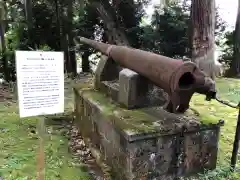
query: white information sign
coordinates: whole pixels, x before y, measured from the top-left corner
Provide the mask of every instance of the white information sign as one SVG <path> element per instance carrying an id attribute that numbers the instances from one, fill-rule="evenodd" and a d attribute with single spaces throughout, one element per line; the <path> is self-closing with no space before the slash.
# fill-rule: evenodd
<path id="1" fill-rule="evenodd" d="M 60 113 L 64 113 L 64 57 L 63 52 L 22 51 L 16 51 L 16 65 L 17 77 L 18 93 L 19 109 L 20 117 L 27 117 L 34 116 L 51 114 Z"/>

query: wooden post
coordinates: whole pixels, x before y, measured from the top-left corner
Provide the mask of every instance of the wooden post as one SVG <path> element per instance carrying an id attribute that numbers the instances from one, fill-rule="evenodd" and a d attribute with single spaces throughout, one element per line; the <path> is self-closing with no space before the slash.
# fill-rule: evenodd
<path id="1" fill-rule="evenodd" d="M 45 162 L 44 145 L 45 128 L 45 119 L 44 116 L 42 120 L 42 118 L 38 120 L 38 127 L 39 143 L 39 151 L 37 155 L 37 180 L 44 180 L 45 178 L 44 179 L 45 173 Z"/>
<path id="2" fill-rule="evenodd" d="M 234 171 L 236 166 L 238 153 L 239 146 L 240 136 L 240 103 L 239 101 L 238 107 L 239 111 L 238 116 L 237 126 L 236 128 L 235 139 L 234 141 L 232 154 L 231 161 L 231 170 Z"/>

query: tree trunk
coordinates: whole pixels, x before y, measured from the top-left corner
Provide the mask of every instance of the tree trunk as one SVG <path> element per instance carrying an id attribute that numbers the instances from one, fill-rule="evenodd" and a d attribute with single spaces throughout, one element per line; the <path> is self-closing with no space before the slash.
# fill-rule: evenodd
<path id="1" fill-rule="evenodd" d="M 232 63 L 231 61 L 230 70 L 230 74 L 231 76 L 235 76 L 240 77 L 240 0 L 238 0 L 238 12 L 236 22 L 234 34 L 234 50 L 233 48 L 234 52 L 234 57 Z"/>
<path id="2" fill-rule="evenodd" d="M 32 0 L 26 0 L 24 1 L 25 9 L 25 14 L 28 27 L 28 43 L 31 48 L 35 49 L 33 39 L 33 33 L 32 31 L 33 27 L 32 12 Z"/>
<path id="3" fill-rule="evenodd" d="M 2 55 L 2 64 L 3 68 L 4 78 L 6 81 L 10 81 L 10 75 L 9 66 L 7 58 L 6 53 L 5 37 L 5 31 L 7 23 L 7 17 L 6 13 L 7 10 L 6 5 L 6 1 L 2 1 L 1 3 L 0 1 L 0 46 L 0 52 Z"/>
<path id="4" fill-rule="evenodd" d="M 108 33 L 109 41 L 114 42 L 118 45 L 124 45 L 129 46 L 129 43 L 127 37 L 124 32 L 118 29 L 116 23 L 114 22 L 114 18 L 112 17 L 110 12 L 109 12 L 112 7 L 111 6 L 109 3 L 109 1 L 104 1 L 104 3 L 103 5 L 103 0 L 102 2 L 100 2 L 97 1 L 92 3 L 96 9 L 102 19 L 104 23 L 104 25 Z M 107 8 L 104 7 L 104 5 L 108 7 L 108 11 L 106 10 Z"/>
<path id="5" fill-rule="evenodd" d="M 68 45 L 68 38 L 66 33 L 64 29 L 63 30 L 62 32 L 61 39 L 61 48 L 64 53 L 64 61 L 65 69 L 65 73 L 68 73 L 72 72 L 70 70 L 69 60 Z M 65 25 L 62 25 L 63 29 L 64 28 Z"/>
<path id="6" fill-rule="evenodd" d="M 68 0 L 67 16 L 68 26 L 68 52 L 69 58 L 68 56 L 69 64 L 69 72 L 72 73 L 73 77 L 76 77 L 77 73 L 77 67 L 75 53 L 74 47 L 73 32 L 73 6 L 74 0 Z"/>
<path id="7" fill-rule="evenodd" d="M 0 22 L 0 40 L 1 46 L 0 50 L 2 51 L 0 51 L 2 55 L 2 62 L 4 77 L 5 80 L 8 81 L 10 80 L 10 77 L 9 66 L 6 54 L 5 37 L 4 39 L 5 31 L 5 25 L 3 20 L 1 21 Z"/>
<path id="8" fill-rule="evenodd" d="M 126 1 L 121 1 L 116 5 L 115 6 L 119 9 L 117 10 L 118 22 L 117 20 L 118 27 L 121 27 L 120 31 L 124 31 L 131 46 L 135 48 L 139 48 L 141 47 L 141 43 L 139 35 L 139 33 L 141 33 L 139 28 L 135 28 L 138 27 L 140 25 L 141 19 L 139 15 L 137 15 L 139 10 L 139 8 L 136 4 L 136 1 L 134 0 L 130 0 Z"/>
<path id="9" fill-rule="evenodd" d="M 54 3 L 55 1 L 55 5 L 56 19 L 57 32 L 58 38 L 58 42 L 57 42 L 59 50 L 61 49 L 61 28 L 60 23 L 59 8 L 59 0 L 55 0 Z"/>
<path id="10" fill-rule="evenodd" d="M 4 39 L 5 31 L 5 24 L 4 20 L 1 20 L 0 18 L 0 51 L 1 53 L 5 53 L 5 37 Z"/>
<path id="11" fill-rule="evenodd" d="M 215 39 L 214 35 L 215 29 L 215 0 L 192 0 L 191 13 L 191 35 L 190 33 L 191 49 L 192 61 L 196 63 L 198 67 L 202 70 L 210 77 L 214 80 L 215 80 L 214 66 L 215 66 L 214 56 L 215 46 Z"/>
<path id="12" fill-rule="evenodd" d="M 82 56 L 82 72 L 90 72 L 90 67 L 89 56 L 92 54 L 87 50 L 85 50 Z"/>
<path id="13" fill-rule="evenodd" d="M 69 63 L 68 46 L 67 34 L 67 30 L 66 26 L 67 26 L 65 22 L 66 22 L 66 18 L 64 14 L 65 14 L 63 1 L 59 1 L 59 18 L 60 34 L 60 46 L 61 44 L 60 48 L 62 52 L 63 50 L 64 54 L 64 72 L 67 73 L 69 72 Z"/>

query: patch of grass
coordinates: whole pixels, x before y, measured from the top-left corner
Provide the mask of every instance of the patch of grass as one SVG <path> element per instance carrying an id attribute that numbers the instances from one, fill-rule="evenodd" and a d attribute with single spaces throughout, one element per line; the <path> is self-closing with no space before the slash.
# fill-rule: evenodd
<path id="1" fill-rule="evenodd" d="M 222 98 L 226 98 L 228 100 L 237 104 L 240 100 L 240 80 L 238 79 L 226 78 L 222 78 L 217 80 L 217 86 L 219 93 L 219 94 Z"/>
<path id="2" fill-rule="evenodd" d="M 210 171 L 206 171 L 198 176 L 197 177 L 185 178 L 185 180 L 234 180 L 238 179 L 238 178 L 237 174 L 233 174 L 230 169 L 229 167 L 224 166 L 220 166 L 218 167 L 214 170 Z M 182 179 L 184 179 L 183 177 Z"/>
<path id="3" fill-rule="evenodd" d="M 204 173 L 200 175 L 199 180 L 224 180 L 222 179 L 227 180 L 225 179 L 230 180 L 234 180 L 239 178 L 237 174 L 235 174 L 231 173 L 231 171 L 229 167 L 219 167 L 214 170 L 212 171 L 207 171 Z"/>
<path id="4" fill-rule="evenodd" d="M 18 107 L 16 103 L 0 102 L 0 176 L 7 180 L 32 180 L 36 179 L 37 173 L 37 155 L 39 148 L 39 139 L 36 128 L 38 121 L 44 118 L 36 117 L 20 119 L 18 113 Z M 53 125 L 46 128 L 51 130 L 51 133 L 45 133 L 44 145 L 45 155 L 45 180 L 86 180 L 90 179 L 87 173 L 81 169 L 81 164 L 75 162 L 68 151 L 68 140 L 64 133 L 65 129 L 56 129 Z M 66 112 L 72 111 L 73 107 L 72 99 L 72 94 L 67 88 L 65 105 Z"/>
<path id="5" fill-rule="evenodd" d="M 225 120 L 225 125 L 221 129 L 220 136 L 219 149 L 218 162 L 218 166 L 230 167 L 229 166 L 233 145 L 234 137 L 236 129 L 238 110 L 226 106 L 221 104 L 214 100 L 210 102 L 206 101 L 204 96 L 202 95 L 195 94 L 191 102 L 191 107 L 196 110 L 200 113 L 201 118 L 203 118 L 207 121 L 216 122 L 221 119 Z M 217 79 L 217 83 L 218 95 L 223 99 L 232 102 L 236 104 L 240 101 L 240 80 L 223 78 L 221 79 Z M 231 175 L 235 178 L 226 178 L 226 176 L 219 176 L 218 179 L 240 179 L 240 173 L 236 173 L 236 175 Z M 209 176 L 213 173 L 218 171 L 210 171 Z M 238 168 L 240 164 L 240 157 L 239 155 Z M 206 173 L 204 177 L 209 177 Z M 204 178 L 202 179 L 208 179 Z"/>

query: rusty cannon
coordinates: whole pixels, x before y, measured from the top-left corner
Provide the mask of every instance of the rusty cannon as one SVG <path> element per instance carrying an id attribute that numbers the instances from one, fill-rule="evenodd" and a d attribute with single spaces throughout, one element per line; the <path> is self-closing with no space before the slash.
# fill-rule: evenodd
<path id="1" fill-rule="evenodd" d="M 215 84 L 213 80 L 197 67 L 195 63 L 190 62 L 186 62 L 182 60 L 170 58 L 150 52 L 145 51 L 124 46 L 113 45 L 99 42 L 82 37 L 79 38 L 80 43 L 86 44 L 94 48 L 110 58 L 118 64 L 123 67 L 131 70 L 148 79 L 155 85 L 164 90 L 168 95 L 168 99 L 164 107 L 168 112 L 175 113 L 184 113 L 188 109 L 191 98 L 195 92 L 207 95 L 206 96 L 206 100 L 209 100 L 215 96 Z"/>

